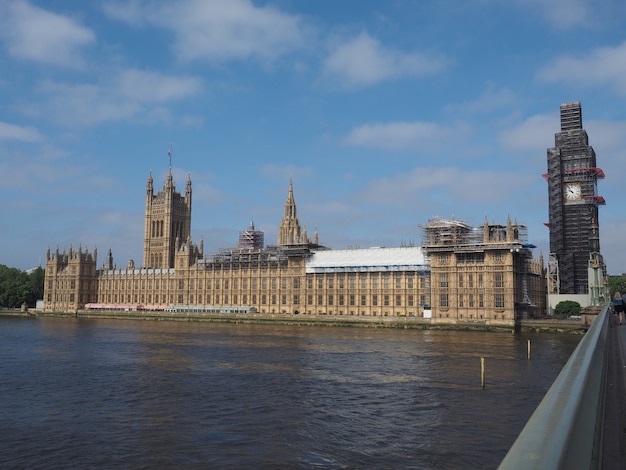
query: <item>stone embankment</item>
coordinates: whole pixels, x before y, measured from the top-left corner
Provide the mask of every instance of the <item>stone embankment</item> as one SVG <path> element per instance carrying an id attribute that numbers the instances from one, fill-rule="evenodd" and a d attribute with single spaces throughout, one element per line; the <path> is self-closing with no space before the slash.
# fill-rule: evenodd
<path id="1" fill-rule="evenodd" d="M 0 311 L 0 315 L 23 316 L 79 318 L 86 319 L 113 319 L 136 320 L 205 322 L 211 322 L 251 324 L 278 324 L 308 326 L 329 326 L 416 329 L 483 331 L 492 331 L 509 332 L 513 331 L 565 333 L 582 334 L 587 329 L 581 320 L 524 320 L 517 325 L 497 324 L 491 324 L 481 321 L 457 323 L 434 323 L 429 319 L 418 317 L 376 317 L 294 314 L 265 314 L 261 313 L 249 314 L 182 313 L 165 312 L 109 311 L 90 311 L 82 310 L 74 313 L 60 312 L 44 312 L 32 310 L 27 312 L 13 311 Z"/>

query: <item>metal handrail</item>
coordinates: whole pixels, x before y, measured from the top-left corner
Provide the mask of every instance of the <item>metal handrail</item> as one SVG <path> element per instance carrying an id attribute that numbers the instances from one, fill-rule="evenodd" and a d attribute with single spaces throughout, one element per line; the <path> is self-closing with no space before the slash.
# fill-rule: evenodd
<path id="1" fill-rule="evenodd" d="M 516 440 L 499 467 L 500 470 L 517 469 L 572 469 L 576 468 L 597 469 L 600 465 L 606 380 L 608 361 L 610 313 L 606 305 L 581 341 Z"/>

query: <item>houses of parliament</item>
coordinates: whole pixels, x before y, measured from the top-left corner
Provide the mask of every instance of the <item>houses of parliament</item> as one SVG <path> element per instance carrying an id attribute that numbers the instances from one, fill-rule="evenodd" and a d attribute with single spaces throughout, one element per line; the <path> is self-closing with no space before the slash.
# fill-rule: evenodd
<path id="1" fill-rule="evenodd" d="M 420 227 L 423 239 L 421 246 L 379 247 L 360 249 L 334 250 L 320 245 L 317 232 L 311 238 L 300 225 L 291 179 L 275 245 L 265 245 L 263 232 L 255 230 L 254 225 L 241 232 L 236 247 L 205 256 L 202 240 L 198 246 L 191 239 L 192 202 L 192 177 L 187 177 L 184 193 L 177 191 L 170 166 L 161 190 L 155 191 L 151 172 L 146 184 L 143 263 L 137 267 L 131 259 L 123 269 L 115 265 L 110 249 L 101 266 L 97 265 L 97 250 L 80 247 L 46 252 L 44 312 L 76 312 L 80 310 L 181 311 L 241 312 L 263 314 L 332 315 L 430 318 L 433 323 L 481 322 L 487 324 L 511 324 L 517 319 L 540 315 L 545 311 L 546 281 L 543 259 L 534 260 L 526 236 L 526 227 L 509 219 L 501 225 L 485 221 L 482 226 L 474 227 L 460 221 L 435 218 Z"/>

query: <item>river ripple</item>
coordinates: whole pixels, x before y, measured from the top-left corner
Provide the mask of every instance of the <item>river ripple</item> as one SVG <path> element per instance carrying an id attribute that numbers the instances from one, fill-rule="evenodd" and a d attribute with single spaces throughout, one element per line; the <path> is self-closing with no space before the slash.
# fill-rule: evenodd
<path id="1" fill-rule="evenodd" d="M 323 469 L 392 468 L 439 469 L 496 468 L 579 341 L 579 336 L 548 334 L 525 336 L 497 333 L 352 328 L 67 319 L 35 319 L 0 317 L 0 468 L 257 468 L 319 468 Z M 487 380 L 485 390 L 480 384 L 480 358 L 485 357 Z M 532 340 L 532 360 L 526 360 L 527 340 Z"/>

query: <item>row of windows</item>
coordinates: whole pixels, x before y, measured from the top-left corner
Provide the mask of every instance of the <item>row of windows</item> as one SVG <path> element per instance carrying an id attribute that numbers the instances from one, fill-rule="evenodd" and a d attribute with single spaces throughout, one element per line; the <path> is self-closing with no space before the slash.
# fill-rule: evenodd
<path id="1" fill-rule="evenodd" d="M 283 289 L 287 289 L 290 283 L 288 278 L 264 278 L 254 279 L 228 279 L 207 279 L 204 284 L 202 279 L 189 279 L 189 289 L 202 289 L 205 284 L 207 289 L 222 289 L 227 290 L 231 288 L 235 290 L 248 288 L 257 289 L 260 285 L 262 289 L 267 289 L 269 285 L 273 289 L 277 289 L 279 285 Z M 355 277 L 349 277 L 347 284 L 343 277 L 336 280 L 331 277 L 327 278 L 319 277 L 314 282 L 313 278 L 307 278 L 307 289 L 313 289 L 315 285 L 318 289 L 333 288 L 343 289 L 347 286 L 352 289 L 356 289 L 357 285 L 363 289 L 368 288 L 367 277 L 360 278 L 357 284 Z M 168 285 L 168 280 L 143 280 L 103 280 L 103 288 L 108 289 L 116 289 L 145 288 L 159 290 L 160 288 L 167 289 Z M 404 287 L 403 277 L 395 277 L 393 284 L 389 277 L 383 277 L 380 283 L 377 277 L 371 277 L 369 286 L 373 289 L 383 288 L 390 289 L 392 285 L 398 290 Z M 170 290 L 177 286 L 180 290 L 185 288 L 185 279 L 176 280 L 170 278 L 169 283 Z M 415 288 L 414 277 L 406 277 L 406 288 L 410 289 Z M 299 278 L 291 278 L 292 289 L 299 289 L 301 285 Z M 425 289 L 427 285 L 425 277 L 419 277 L 420 288 Z"/>
<path id="2" fill-rule="evenodd" d="M 463 274 L 461 273 L 457 275 L 458 281 L 458 288 L 465 288 L 467 279 L 467 288 L 484 288 L 484 277 L 482 273 L 478 273 L 476 276 L 476 284 L 475 281 L 474 273 Z M 495 272 L 493 275 L 493 284 L 495 288 L 500 288 L 504 287 L 504 273 L 500 272 Z M 448 273 L 443 273 L 439 275 L 439 288 L 448 288 L 449 286 Z"/>
<path id="3" fill-rule="evenodd" d="M 87 303 L 92 300 L 89 295 L 84 295 L 80 294 L 76 297 L 74 293 L 68 293 L 63 294 L 55 293 L 54 299 L 56 303 L 67 303 L 74 304 L 76 299 L 78 297 L 78 303 Z M 52 293 L 47 293 L 46 298 L 47 302 L 52 303 Z"/>
<path id="4" fill-rule="evenodd" d="M 285 294 L 281 295 L 271 294 L 250 295 L 244 294 L 240 296 L 235 294 L 231 296 L 225 295 L 207 295 L 189 296 L 189 303 L 224 305 L 239 305 L 239 299 L 243 305 L 248 305 L 248 299 L 252 305 L 256 305 L 258 299 L 261 305 L 287 305 L 289 297 Z M 181 304 L 185 302 L 184 294 L 178 294 L 175 301 L 174 294 L 169 294 L 169 300 L 166 294 L 107 294 L 100 300 L 109 303 L 127 302 L 158 303 L 177 302 Z M 342 306 L 346 305 L 353 306 L 357 305 L 368 306 L 368 295 L 335 295 L 331 294 L 325 295 L 316 295 L 308 294 L 306 300 L 306 305 L 337 305 Z M 402 295 L 381 295 L 373 294 L 370 299 L 372 306 L 403 306 L 404 301 L 408 307 L 416 306 L 416 295 L 407 295 L 405 301 Z M 300 298 L 299 294 L 293 294 L 290 299 L 293 305 L 300 305 Z M 426 304 L 426 295 L 421 295 L 419 299 L 422 305 Z"/>
<path id="5" fill-rule="evenodd" d="M 150 256 L 150 266 L 157 267 L 162 267 L 164 258 L 162 253 L 151 253 Z"/>
<path id="6" fill-rule="evenodd" d="M 368 279 L 366 276 L 361 276 L 357 279 L 354 275 L 347 278 L 347 284 L 344 277 L 337 277 L 336 280 L 331 277 L 325 277 L 319 276 L 315 279 L 307 277 L 307 289 L 313 289 L 314 285 L 319 289 L 327 288 L 332 289 L 336 287 L 342 289 L 347 286 L 351 289 L 356 289 L 357 285 L 362 289 L 367 289 Z M 388 273 L 384 273 L 381 280 L 377 275 L 369 278 L 371 288 L 377 289 L 380 286 L 387 289 L 391 288 L 392 283 L 398 289 L 402 288 L 406 279 L 406 288 L 414 288 L 415 284 L 414 278 L 411 273 L 405 277 L 399 276 L 394 276 L 393 282 Z M 425 288 L 426 284 L 426 277 L 419 277 L 420 288 Z"/>
<path id="7" fill-rule="evenodd" d="M 79 264 L 80 269 L 78 270 L 80 274 L 95 274 L 95 266 L 92 264 Z M 71 274 L 76 274 L 77 269 L 77 265 L 71 265 L 67 267 L 67 271 Z M 54 274 L 55 272 L 53 265 L 46 265 L 46 270 L 50 275 L 50 273 Z M 66 270 L 61 266 L 61 269 L 59 269 L 59 272 Z"/>
<path id="8" fill-rule="evenodd" d="M 75 279 L 58 279 L 55 284 L 56 289 L 62 290 L 65 289 L 75 289 L 77 284 Z M 90 290 L 94 286 L 95 282 L 90 280 L 82 279 L 80 281 L 80 288 L 84 290 Z M 50 278 L 47 282 L 47 289 L 52 290 L 53 286 L 53 282 Z"/>
<path id="9" fill-rule="evenodd" d="M 406 278 L 406 288 L 412 288 L 416 285 L 413 272 L 406 272 L 401 275 L 395 275 L 392 279 L 389 273 L 364 273 L 357 275 L 350 275 L 346 278 L 343 274 L 336 277 L 331 274 L 312 276 L 307 276 L 307 288 L 312 289 L 314 285 L 320 288 L 343 288 L 347 287 L 356 288 L 358 284 L 362 289 L 367 287 L 368 279 L 375 289 L 379 284 L 389 289 L 392 284 L 397 288 L 401 288 Z M 217 289 L 222 285 L 228 290 L 231 281 L 234 289 L 239 289 L 240 279 L 206 279 L 206 285 L 210 290 L 213 280 Z M 277 276 L 260 279 L 266 289 L 268 280 L 275 289 L 280 282 L 282 288 L 288 288 L 289 278 Z M 115 287 L 125 288 L 125 279 L 105 279 L 101 282 L 116 283 Z M 259 278 L 247 279 L 243 278 L 241 284 L 243 289 L 248 288 L 248 282 L 257 285 Z M 420 288 L 425 288 L 428 279 L 422 275 L 419 279 Z M 145 289 L 145 282 L 151 288 L 153 279 L 141 279 L 141 286 Z M 293 288 L 300 288 L 300 278 L 296 277 L 292 279 Z M 128 279 L 128 287 L 132 285 L 137 289 L 139 280 L 132 280 Z M 203 279 L 197 279 L 198 287 L 202 288 Z M 158 279 L 154 281 L 156 289 L 159 285 Z M 194 279 L 190 279 L 191 287 L 193 287 Z"/>
<path id="10" fill-rule="evenodd" d="M 462 253 L 455 253 L 456 261 L 459 264 L 484 264 L 485 260 L 485 252 L 472 252 Z M 440 265 L 448 265 L 452 255 L 448 253 L 438 253 L 438 260 Z M 504 260 L 503 252 L 496 251 L 491 254 L 491 259 L 493 263 L 502 264 Z"/>
<path id="11" fill-rule="evenodd" d="M 472 308 L 472 307 L 485 308 L 485 299 L 483 294 L 478 294 L 476 300 L 474 294 L 469 294 L 467 297 L 467 306 L 466 303 L 466 298 L 461 294 L 458 299 L 458 307 L 461 308 L 467 307 Z M 496 293 L 494 296 L 494 308 L 505 308 L 505 298 L 503 293 Z M 445 308 L 450 307 L 449 300 L 449 295 L 446 293 L 439 293 L 439 306 Z M 477 301 L 475 305 L 475 300 Z"/>

